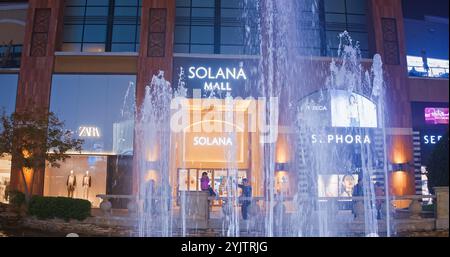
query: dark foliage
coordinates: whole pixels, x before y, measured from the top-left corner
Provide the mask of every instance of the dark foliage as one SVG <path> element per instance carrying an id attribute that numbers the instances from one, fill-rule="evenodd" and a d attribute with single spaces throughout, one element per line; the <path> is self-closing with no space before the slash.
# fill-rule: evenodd
<path id="1" fill-rule="evenodd" d="M 71 219 L 74 219 L 82 221 L 83 220 L 90 216 L 91 204 L 89 201 L 81 199 L 75 199 L 63 197 L 53 197 L 33 196 L 30 202 L 28 212 L 30 216 L 35 216 L 39 219 L 46 219 L 59 218 L 68 221 Z"/>

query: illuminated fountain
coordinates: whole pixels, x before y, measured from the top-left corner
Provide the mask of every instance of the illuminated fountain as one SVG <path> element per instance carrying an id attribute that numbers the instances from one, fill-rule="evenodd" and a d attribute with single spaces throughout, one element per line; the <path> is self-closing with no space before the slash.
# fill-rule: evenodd
<path id="1" fill-rule="evenodd" d="M 139 236 L 162 236 L 166 237 L 172 235 L 172 193 L 168 173 L 170 165 L 170 147 L 171 143 L 170 132 L 170 103 L 173 97 L 172 90 L 169 82 L 167 82 L 164 76 L 164 72 L 160 71 L 157 75 L 154 75 L 150 84 L 145 90 L 145 98 L 141 110 L 140 116 L 136 126 L 139 141 L 136 153 L 138 159 L 139 175 L 138 214 L 138 228 Z"/>
<path id="2" fill-rule="evenodd" d="M 286 1 L 267 0 L 260 1 L 261 49 L 259 95 L 267 98 L 274 97 L 280 99 L 279 112 L 284 114 L 279 118 L 280 126 L 287 128 L 288 148 L 291 153 L 289 166 L 291 174 L 296 180 L 293 197 L 287 197 L 274 190 L 276 154 L 276 143 L 261 143 L 262 159 L 264 170 L 265 191 L 264 196 L 264 226 L 262 236 L 334 236 L 359 235 L 376 236 L 380 234 L 379 227 L 385 235 L 391 235 L 389 191 L 384 188 L 383 219 L 380 224 L 377 218 L 375 186 L 376 181 L 383 186 L 389 184 L 386 159 L 385 122 L 384 83 L 381 56 L 374 55 L 372 66 L 367 62 L 363 64 L 358 43 L 353 41 L 349 33 L 344 32 L 339 35 L 340 43 L 336 57 L 332 61 L 328 69 L 312 68 L 317 62 L 308 57 L 308 53 L 300 53 L 299 47 L 307 38 L 308 29 L 312 27 L 319 26 L 316 1 Z M 298 24 L 302 9 L 312 10 L 313 17 L 308 21 L 307 29 Z M 353 186 L 359 179 L 363 185 L 357 197 L 353 201 L 344 199 L 353 195 Z M 267 106 L 266 117 L 274 116 L 274 109 Z M 328 186 L 336 188 L 337 193 L 329 192 Z M 325 81 L 320 81 L 320 77 L 327 77 Z"/>
<path id="3" fill-rule="evenodd" d="M 258 88 L 246 88 L 264 99 L 263 124 L 281 123 L 289 154 L 289 172 L 294 185 L 291 196 L 275 191 L 277 163 L 277 131 L 265 131 L 259 141 L 261 174 L 264 188 L 261 201 L 252 203 L 249 221 L 243 221 L 239 210 L 238 169 L 236 157 L 237 133 L 231 132 L 226 134 L 232 143 L 224 143 L 228 174 L 226 188 L 229 193 L 224 200 L 221 236 L 242 236 L 244 230 L 254 236 L 338 236 L 357 235 L 376 236 L 383 233 L 390 235 L 390 216 L 389 203 L 383 210 L 384 216 L 382 220 L 377 219 L 374 181 L 388 184 L 386 161 L 384 85 L 382 63 L 379 55 L 375 55 L 372 62 L 362 62 L 358 44 L 353 41 L 347 32 L 341 33 L 337 57 L 332 60 L 327 69 L 315 69 L 314 64 L 319 62 L 298 51 L 299 45 L 304 39 L 304 29 L 292 20 L 299 20 L 299 8 L 312 9 L 311 26 L 319 26 L 316 1 L 277 0 L 244 1 L 245 5 L 255 2 L 260 13 L 257 17 L 252 17 L 247 11 L 244 18 L 259 21 L 261 33 L 259 50 L 261 56 L 257 71 L 259 75 Z M 187 96 L 186 92 L 174 92 L 161 71 L 154 76 L 146 91 L 145 98 L 136 127 L 138 140 L 135 152 L 139 161 L 138 168 L 140 173 L 138 225 L 139 236 L 187 236 L 191 221 L 187 218 L 194 210 L 185 208 L 190 200 L 186 193 L 173 190 L 177 182 L 170 179 L 171 162 L 181 152 L 176 150 L 177 142 L 171 137 L 170 104 L 174 96 Z M 363 186 L 358 199 L 353 201 L 345 198 L 351 196 L 357 180 L 362 180 Z M 224 107 L 233 111 L 234 101 L 227 95 Z M 184 70 L 180 70 L 178 85 L 183 90 Z M 258 33 L 247 27 L 246 34 Z M 325 79 L 318 82 L 313 79 L 317 77 Z M 389 196 L 385 189 L 385 204 Z M 336 193 L 330 191 L 330 187 L 336 189 Z M 379 232 L 380 224 L 385 227 Z M 175 202 L 180 203 L 175 210 Z M 216 97 L 212 93 L 209 98 Z"/>

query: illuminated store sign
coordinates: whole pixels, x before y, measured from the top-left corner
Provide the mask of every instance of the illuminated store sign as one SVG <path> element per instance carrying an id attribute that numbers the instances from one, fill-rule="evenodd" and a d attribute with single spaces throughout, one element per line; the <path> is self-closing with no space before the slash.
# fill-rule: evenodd
<path id="1" fill-rule="evenodd" d="M 242 67 L 236 68 L 225 68 L 219 67 L 218 69 L 214 69 L 210 67 L 197 67 L 193 66 L 189 68 L 189 72 L 188 79 L 198 79 L 203 81 L 203 90 L 208 91 L 213 91 L 217 90 L 224 91 L 232 91 L 232 85 L 230 80 L 247 80 L 246 73 Z"/>
<path id="2" fill-rule="evenodd" d="M 212 97 L 219 98 L 223 98 L 230 94 L 233 97 L 240 97 L 245 98 L 255 93 L 251 89 L 256 87 L 258 82 L 258 75 L 256 71 L 259 63 L 253 59 L 204 58 L 188 57 L 174 57 L 173 87 L 184 87 L 187 91 L 187 98 L 208 98 Z"/>
<path id="3" fill-rule="evenodd" d="M 377 106 L 371 99 L 359 94 L 349 92 L 345 90 L 324 90 L 312 94 L 301 100 L 299 103 L 301 114 L 299 118 L 304 120 L 306 124 L 320 128 L 326 127 L 343 128 L 378 128 Z"/>
<path id="4" fill-rule="evenodd" d="M 433 145 L 438 143 L 441 140 L 442 136 L 443 135 L 425 135 L 424 134 L 423 139 L 424 144 L 433 144 Z"/>
<path id="5" fill-rule="evenodd" d="M 233 146 L 232 139 L 228 137 L 201 137 L 195 136 L 194 139 L 193 145 L 196 146 Z"/>
<path id="6" fill-rule="evenodd" d="M 433 125 L 442 124 L 449 124 L 449 108 L 432 108 L 429 107 L 425 108 L 425 123 L 428 124 L 435 124 Z"/>
<path id="7" fill-rule="evenodd" d="M 79 131 L 78 135 L 79 137 L 90 138 L 100 138 L 100 134 L 99 129 L 98 127 L 90 127 L 82 126 L 77 130 Z"/>
<path id="8" fill-rule="evenodd" d="M 298 108 L 300 112 L 298 118 L 298 125 L 302 133 L 300 138 L 301 144 L 305 146 L 306 152 L 320 150 L 322 159 L 326 159 L 330 166 L 335 167 L 334 171 L 328 169 L 319 171 L 319 175 L 324 175 L 319 182 L 320 196 L 351 196 L 353 184 L 358 180 L 354 175 L 360 169 L 366 166 L 375 169 L 382 169 L 384 164 L 383 153 L 383 131 L 378 128 L 378 113 L 376 102 L 364 95 L 344 90 L 335 90 L 325 89 L 313 93 L 300 100 Z M 315 163 L 311 156 L 299 156 L 300 159 L 304 158 L 303 162 Z M 332 174 L 336 176 L 324 177 Z"/>
<path id="9" fill-rule="evenodd" d="M 336 144 L 371 144 L 371 140 L 369 136 L 367 135 L 352 135 L 348 134 L 348 135 L 337 134 L 321 135 L 316 135 L 314 134 L 310 136 L 313 144 L 321 143 Z"/>

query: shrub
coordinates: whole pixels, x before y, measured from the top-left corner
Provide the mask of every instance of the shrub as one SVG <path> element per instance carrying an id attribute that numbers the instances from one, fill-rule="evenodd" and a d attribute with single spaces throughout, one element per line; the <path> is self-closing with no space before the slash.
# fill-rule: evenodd
<path id="1" fill-rule="evenodd" d="M 60 218 L 69 221 L 70 219 L 83 220 L 90 216 L 91 203 L 89 201 L 81 199 L 75 199 L 64 197 L 51 197 L 35 196 L 31 199 L 28 211 L 30 215 L 35 216 L 39 219 L 45 219 Z"/>
<path id="2" fill-rule="evenodd" d="M 9 196 L 9 202 L 12 206 L 17 207 L 19 207 L 25 204 L 25 194 L 22 192 L 13 190 L 8 192 Z"/>
<path id="3" fill-rule="evenodd" d="M 447 132 L 438 143 L 435 148 L 430 157 L 427 164 L 428 176 L 428 187 L 430 192 L 434 192 L 433 188 L 436 187 L 449 186 L 449 135 L 448 130 Z"/>

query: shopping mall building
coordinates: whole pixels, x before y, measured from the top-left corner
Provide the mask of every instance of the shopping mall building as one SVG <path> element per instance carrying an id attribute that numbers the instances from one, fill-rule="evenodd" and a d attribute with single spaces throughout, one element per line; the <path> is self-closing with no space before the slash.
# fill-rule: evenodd
<path id="1" fill-rule="evenodd" d="M 247 33 L 257 30 L 258 24 L 244 19 L 242 14 L 258 10 L 247 1 L 232 0 L 30 0 L 26 1 L 1 1 L 0 9 L 0 105 L 9 113 L 39 108 L 47 108 L 55 113 L 76 136 L 85 140 L 82 153 L 75 153 L 59 168 L 43 167 L 36 171 L 34 193 L 49 196 L 67 196 L 67 180 L 71 170 L 80 182 L 87 171 L 90 171 L 92 186 L 88 197 L 95 207 L 101 202 L 96 194 L 127 195 L 135 193 L 139 178 L 136 174 L 135 145 L 141 140 L 135 130 L 133 103 L 135 98 L 138 111 L 144 99 L 145 88 L 160 70 L 173 86 L 179 84 L 181 70 L 185 71 L 188 95 L 192 100 L 189 111 L 197 109 L 194 99 L 203 97 L 190 94 L 189 90 L 202 87 L 204 78 L 212 79 L 219 75 L 210 73 L 222 69 L 225 74 L 219 84 L 207 84 L 241 97 L 240 89 L 255 84 L 258 76 L 255 72 L 260 54 L 258 33 Z M 439 139 L 448 129 L 448 19 L 427 16 L 422 20 L 413 20 L 403 17 L 402 0 L 305 0 L 307 8 L 299 9 L 299 27 L 307 31 L 305 42 L 295 45 L 310 63 L 299 75 L 303 96 L 309 96 L 323 88 L 332 57 L 336 55 L 339 43 L 338 34 L 347 29 L 354 40 L 359 40 L 363 66 L 370 67 L 374 53 L 380 53 L 384 66 L 390 119 L 387 131 L 387 154 L 390 168 L 389 173 L 392 192 L 397 195 L 423 194 L 426 159 Z M 169 171 L 174 191 L 199 190 L 199 177 L 204 170 L 209 173 L 214 189 L 219 190 L 229 167 L 223 146 L 229 143 L 223 135 L 211 133 L 177 135 L 176 155 Z M 240 177 L 250 177 L 256 195 L 262 195 L 261 166 L 261 154 L 258 143 L 259 134 L 244 127 L 237 136 L 238 147 L 236 163 Z M 279 134 L 276 145 L 275 157 L 276 188 L 290 194 L 292 168 L 289 164 L 295 157 L 290 150 L 281 106 Z M 21 176 L 13 157 L 7 156 L 0 159 L 0 194 L 7 185 L 21 190 Z M 423 69 L 422 49 L 427 51 L 430 70 Z M 245 111 L 245 100 L 237 101 L 235 112 Z M 73 191 L 76 198 L 85 197 L 80 186 Z M 149 162 L 158 157 L 157 153 L 148 155 Z M 152 179 L 151 169 L 145 179 Z M 286 102 L 280 98 L 280 106 Z M 383 177 L 381 170 L 376 176 Z"/>

